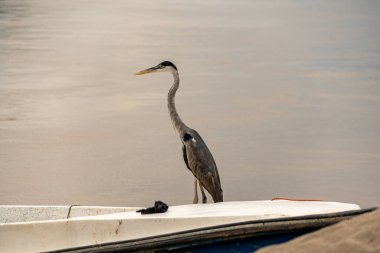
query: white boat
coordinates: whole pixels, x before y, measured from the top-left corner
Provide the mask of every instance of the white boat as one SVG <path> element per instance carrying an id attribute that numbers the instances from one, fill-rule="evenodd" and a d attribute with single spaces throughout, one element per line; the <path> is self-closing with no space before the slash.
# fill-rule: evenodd
<path id="1" fill-rule="evenodd" d="M 160 250 L 174 251 L 207 245 L 217 242 L 233 240 L 237 238 L 257 238 L 264 235 L 270 235 L 273 240 L 273 235 L 281 235 L 280 239 L 286 234 L 290 239 L 299 234 L 320 228 L 368 211 L 362 209 L 356 204 L 316 201 L 306 201 L 269 200 L 263 201 L 228 202 L 209 204 L 170 206 L 166 213 L 142 215 L 136 212 L 139 207 L 105 207 L 71 206 L 0 206 L 0 252 L 47 252 L 51 251 L 94 252 L 138 251 L 143 250 L 151 251 Z M 259 239 L 257 248 L 262 246 Z M 273 244 L 269 242 L 263 246 Z"/>

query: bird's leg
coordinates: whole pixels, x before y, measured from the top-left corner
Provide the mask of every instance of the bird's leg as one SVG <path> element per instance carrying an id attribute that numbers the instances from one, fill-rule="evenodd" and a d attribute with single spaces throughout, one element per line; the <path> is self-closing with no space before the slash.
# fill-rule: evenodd
<path id="1" fill-rule="evenodd" d="M 202 194 L 202 203 L 207 203 L 207 198 L 203 188 L 203 186 L 201 182 L 199 182 L 200 189 Z"/>
<path id="2" fill-rule="evenodd" d="M 197 204 L 198 203 L 198 199 L 197 184 L 197 180 L 195 177 L 194 180 L 195 178 L 194 183 L 194 197 L 193 204 Z"/>

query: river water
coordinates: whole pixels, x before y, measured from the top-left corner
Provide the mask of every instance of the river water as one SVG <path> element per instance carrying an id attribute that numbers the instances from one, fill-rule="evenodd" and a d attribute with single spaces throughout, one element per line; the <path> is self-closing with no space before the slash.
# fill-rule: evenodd
<path id="1" fill-rule="evenodd" d="M 180 142 L 173 129 L 167 112 L 166 97 L 172 82 L 171 74 L 165 73 L 134 77 L 133 72 L 153 66 L 164 60 L 172 60 L 179 68 L 181 83 L 176 99 L 178 111 L 184 122 L 201 134 L 211 150 L 217 163 L 226 200 L 260 200 L 274 197 L 311 198 L 356 203 L 366 206 L 380 205 L 380 5 L 378 1 L 191 1 L 162 0 L 154 2 L 117 0 L 108 1 L 66 0 L 0 0 L 0 204 L 149 206 L 156 200 L 162 200 L 170 205 L 191 203 L 193 198 L 193 178 L 183 163 Z"/>

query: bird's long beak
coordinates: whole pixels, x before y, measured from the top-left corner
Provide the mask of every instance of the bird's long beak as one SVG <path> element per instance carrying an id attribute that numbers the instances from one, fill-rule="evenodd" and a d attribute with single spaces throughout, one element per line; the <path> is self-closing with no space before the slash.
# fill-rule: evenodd
<path id="1" fill-rule="evenodd" d="M 155 67 L 154 67 L 140 71 L 134 74 L 137 75 L 142 75 L 154 72 L 158 71 L 157 70 L 157 68 Z"/>

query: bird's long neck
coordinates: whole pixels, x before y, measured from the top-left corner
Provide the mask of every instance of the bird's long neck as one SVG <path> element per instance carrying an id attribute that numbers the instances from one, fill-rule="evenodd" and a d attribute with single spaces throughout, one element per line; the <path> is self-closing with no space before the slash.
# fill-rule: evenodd
<path id="1" fill-rule="evenodd" d="M 173 69 L 172 73 L 174 80 L 174 82 L 172 86 L 169 91 L 167 101 L 168 99 L 168 107 L 171 120 L 174 127 L 178 134 L 181 136 L 188 128 L 183 122 L 180 118 L 176 110 L 175 103 L 175 94 L 179 87 L 179 75 L 177 71 Z"/>

